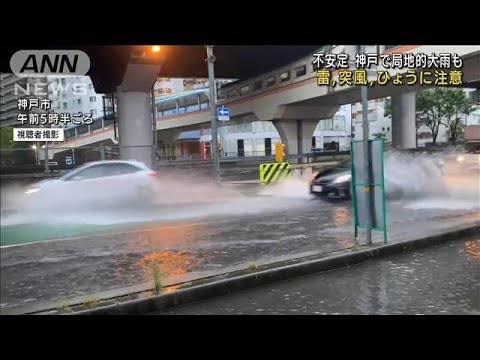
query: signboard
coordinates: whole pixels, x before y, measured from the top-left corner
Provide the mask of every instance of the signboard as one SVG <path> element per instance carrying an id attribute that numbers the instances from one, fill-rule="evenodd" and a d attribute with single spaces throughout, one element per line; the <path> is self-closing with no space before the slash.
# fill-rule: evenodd
<path id="1" fill-rule="evenodd" d="M 218 108 L 217 111 L 217 117 L 219 121 L 229 121 L 230 119 L 230 110 L 231 109 L 223 107 Z"/>
<path id="2" fill-rule="evenodd" d="M 365 171 L 364 166 L 363 141 L 351 141 L 351 170 L 352 200 L 354 216 L 355 238 L 357 238 L 358 228 L 365 228 L 368 222 L 369 213 L 371 214 L 371 230 L 384 231 L 384 242 L 386 243 L 387 239 L 386 220 L 385 188 L 384 177 L 384 143 L 383 139 L 377 139 L 373 140 L 368 140 L 369 145 L 370 159 L 369 174 L 370 172 L 370 184 L 364 184 Z M 367 202 L 369 196 L 371 208 L 369 212 L 366 206 Z"/>
<path id="3" fill-rule="evenodd" d="M 14 128 L 13 135 L 13 141 L 53 141 L 60 142 L 64 141 L 64 128 Z"/>

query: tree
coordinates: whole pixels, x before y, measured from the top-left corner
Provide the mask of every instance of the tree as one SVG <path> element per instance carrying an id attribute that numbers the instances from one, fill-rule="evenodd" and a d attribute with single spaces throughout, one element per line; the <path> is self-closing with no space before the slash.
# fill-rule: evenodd
<path id="1" fill-rule="evenodd" d="M 19 141 L 13 141 L 13 127 L 2 127 L 4 128 L 0 128 L 0 149 L 26 149 L 30 148 L 31 144 L 31 142 Z"/>
<path id="2" fill-rule="evenodd" d="M 430 89 L 418 92 L 416 96 L 416 115 L 419 123 L 428 127 L 431 130 L 433 143 L 435 146 L 440 126 L 445 121 L 446 115 L 446 105 L 444 100 L 445 96 L 443 89 L 438 88 L 434 89 Z"/>
<path id="3" fill-rule="evenodd" d="M 13 128 L 9 127 L 2 127 L 4 128 L 0 128 L 0 149 L 9 149 L 12 147 L 13 143 Z"/>
<path id="4" fill-rule="evenodd" d="M 31 142 L 13 141 L 13 127 L 4 127 L 0 129 L 0 147 L 1 151 L 0 155 L 2 163 L 17 163 L 26 164 L 35 163 L 35 152 L 30 149 Z M 25 149 L 31 150 L 26 152 Z"/>
<path id="5" fill-rule="evenodd" d="M 463 144 L 464 142 L 464 125 L 460 122 L 454 127 L 447 127 L 447 129 L 446 133 L 449 140 L 452 144 L 453 145 L 459 144 Z M 454 133 L 452 135 L 452 132 L 456 132 Z"/>
<path id="6" fill-rule="evenodd" d="M 447 127 L 447 134 L 449 142 L 454 145 L 462 138 L 463 134 L 462 117 L 468 115 L 475 110 L 475 106 L 470 98 L 466 96 L 465 92 L 461 89 L 445 89 L 444 92 L 445 110 L 446 112 L 443 124 Z"/>
<path id="7" fill-rule="evenodd" d="M 447 127 L 447 133 L 450 143 L 455 144 L 461 136 L 463 127 L 461 125 L 462 116 L 470 114 L 475 108 L 472 102 L 461 89 L 457 89 L 436 88 L 417 92 L 416 97 L 416 124 L 417 130 L 422 125 L 428 126 L 432 134 L 433 144 L 436 144 L 437 139 L 440 126 L 443 125 Z M 385 103 L 384 117 L 392 117 L 391 99 L 387 99 Z"/>

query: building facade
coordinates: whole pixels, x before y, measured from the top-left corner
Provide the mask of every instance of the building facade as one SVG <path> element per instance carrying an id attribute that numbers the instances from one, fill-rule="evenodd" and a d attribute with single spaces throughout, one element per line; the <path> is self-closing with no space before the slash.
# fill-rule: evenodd
<path id="1" fill-rule="evenodd" d="M 68 113 L 72 114 L 76 113 L 91 114 L 93 118 L 103 116 L 103 94 L 97 94 L 94 89 L 92 82 L 89 76 L 73 76 L 69 77 L 48 77 L 49 89 L 49 99 L 51 100 L 52 110 L 58 113 Z M 68 123 L 65 127 L 72 127 L 73 123 Z"/>

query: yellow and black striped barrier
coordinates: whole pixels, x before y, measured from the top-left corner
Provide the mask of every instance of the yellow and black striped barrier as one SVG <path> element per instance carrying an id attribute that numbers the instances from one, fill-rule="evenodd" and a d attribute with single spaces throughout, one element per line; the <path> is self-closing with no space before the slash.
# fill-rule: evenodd
<path id="1" fill-rule="evenodd" d="M 260 181 L 262 185 L 270 184 L 275 183 L 281 179 L 284 179 L 288 177 L 292 176 L 293 170 L 290 164 L 286 162 L 278 163 L 261 164 L 259 165 L 260 173 Z"/>

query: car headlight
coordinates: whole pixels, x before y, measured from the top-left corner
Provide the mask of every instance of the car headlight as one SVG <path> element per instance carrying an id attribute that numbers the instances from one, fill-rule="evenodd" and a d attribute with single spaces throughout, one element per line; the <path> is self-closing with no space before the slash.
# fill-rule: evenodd
<path id="1" fill-rule="evenodd" d="M 340 176 L 333 181 L 333 183 L 342 183 L 347 182 L 351 180 L 351 176 L 349 173 L 348 175 L 344 175 Z"/>
<path id="2" fill-rule="evenodd" d="M 38 192 L 38 188 L 30 188 L 24 192 L 26 193 L 24 194 L 32 194 Z"/>

